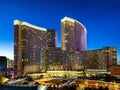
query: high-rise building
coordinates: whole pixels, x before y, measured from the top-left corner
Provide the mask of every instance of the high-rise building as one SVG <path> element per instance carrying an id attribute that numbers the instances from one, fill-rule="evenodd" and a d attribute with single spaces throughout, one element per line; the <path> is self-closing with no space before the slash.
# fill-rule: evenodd
<path id="1" fill-rule="evenodd" d="M 75 50 L 76 51 L 82 51 L 86 50 L 86 32 L 87 34 L 85 26 L 81 23 L 76 20 L 73 19 L 68 17 L 64 17 L 61 21 L 62 35 L 62 50 L 71 51 Z"/>
<path id="2" fill-rule="evenodd" d="M 14 23 L 14 59 L 15 67 L 14 65 L 15 69 L 15 74 L 19 74 L 19 75 L 27 73 L 40 72 L 40 66 L 41 54 L 42 50 L 47 48 L 50 47 L 56 47 L 56 31 L 53 29 L 47 30 L 49 29 L 39 27 L 28 23 L 26 22 L 22 22 L 18 20 L 15 20 Z"/>
<path id="3" fill-rule="evenodd" d="M 15 74 L 20 75 L 28 73 L 34 73 L 42 71 L 63 70 L 74 70 L 93 69 L 100 69 L 109 70 L 110 68 L 111 67 L 117 64 L 117 53 L 116 48 L 112 47 L 105 47 L 101 49 L 93 50 L 86 50 L 86 34 L 87 34 L 85 26 L 81 23 L 76 20 L 72 19 L 68 17 L 64 17 L 61 21 L 62 31 L 62 46 L 61 48 L 57 48 L 56 45 L 57 44 L 56 41 L 57 41 L 56 32 L 54 29 L 49 29 L 43 28 L 24 22 L 23 22 L 16 20 L 14 22 L 14 64 Z"/>

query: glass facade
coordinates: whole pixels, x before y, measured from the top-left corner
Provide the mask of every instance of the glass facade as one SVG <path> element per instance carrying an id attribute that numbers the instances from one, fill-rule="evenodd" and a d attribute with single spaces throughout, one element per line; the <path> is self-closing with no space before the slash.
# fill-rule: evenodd
<path id="1" fill-rule="evenodd" d="M 35 26 L 28 23 L 15 20 L 14 25 L 14 62 L 15 74 L 20 75 L 30 73 L 36 73 L 42 71 L 61 71 L 74 70 L 93 69 L 108 69 L 113 66 L 117 64 L 117 52 L 116 48 L 112 47 L 105 47 L 101 49 L 95 50 L 86 50 L 86 33 L 87 35 L 86 29 L 83 24 L 73 19 L 66 17 L 65 17 L 61 20 L 62 34 L 62 46 L 61 48 L 57 48 L 56 45 L 57 45 L 56 40 L 57 42 L 56 31 L 53 29 L 48 29 Z"/>
<path id="2" fill-rule="evenodd" d="M 111 67 L 116 65 L 117 63 L 117 55 L 116 48 L 114 47 L 103 47 L 105 48 L 95 50 L 79 51 L 75 51 L 72 53 L 68 55 L 71 57 L 71 64 L 74 70 L 78 70 L 83 68 L 84 69 L 98 69 L 109 70 Z"/>
<path id="3" fill-rule="evenodd" d="M 82 51 L 86 50 L 86 29 L 83 24 L 73 19 L 66 17 L 65 17 L 61 20 L 62 34 L 62 50 L 71 51 L 75 51 L 73 50 L 78 51 Z"/>
<path id="4" fill-rule="evenodd" d="M 48 71 L 46 70 L 51 71 L 63 70 L 67 70 L 65 59 L 66 59 L 66 55 L 65 52 L 62 51 L 61 48 L 47 48 L 49 49 L 44 49 L 42 53 L 44 54 L 42 54 L 43 56 L 43 64 L 42 62 L 43 68 L 42 66 L 43 70 Z"/>
<path id="5" fill-rule="evenodd" d="M 14 44 L 14 55 L 16 56 L 14 56 L 16 73 L 21 75 L 21 74 L 37 72 L 40 72 L 40 57 L 41 59 L 40 54 L 41 50 L 45 49 L 49 47 L 56 47 L 56 34 L 55 30 L 51 29 L 51 30 L 40 28 L 36 26 L 32 26 L 31 24 L 25 22 L 17 21 L 18 22 L 13 24 L 15 24 L 14 29 L 14 35 L 15 39 Z"/>

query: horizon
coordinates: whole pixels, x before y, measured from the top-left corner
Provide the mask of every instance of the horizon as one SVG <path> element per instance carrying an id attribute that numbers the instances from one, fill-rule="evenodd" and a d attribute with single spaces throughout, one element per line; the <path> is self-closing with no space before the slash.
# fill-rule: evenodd
<path id="1" fill-rule="evenodd" d="M 120 18 L 120 5 L 119 7 L 120 1 L 118 0 L 105 0 L 107 1 L 101 0 L 90 0 L 92 1 L 86 0 L 50 0 L 10 0 L 12 1 L 6 0 L 1 0 L 0 3 L 0 13 L 1 11 L 0 20 L 0 46 L 0 56 L 5 56 L 8 58 L 13 59 L 14 57 L 14 28 L 13 21 L 17 19 L 18 20 L 22 21 L 27 22 L 33 25 L 45 28 L 53 28 L 57 31 L 58 37 L 57 35 L 58 40 L 57 43 L 58 47 L 61 47 L 61 19 L 67 16 L 76 20 L 83 24 L 86 28 L 87 32 L 87 50 L 102 49 L 100 48 L 108 46 L 111 47 L 116 47 L 117 49 L 117 59 L 119 62 L 120 58 L 120 42 L 119 38 L 120 32 L 119 22 Z"/>

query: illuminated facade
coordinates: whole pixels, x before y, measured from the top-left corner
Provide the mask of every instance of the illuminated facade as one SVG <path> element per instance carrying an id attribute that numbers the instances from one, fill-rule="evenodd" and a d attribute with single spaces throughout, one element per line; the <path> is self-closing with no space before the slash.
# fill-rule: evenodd
<path id="1" fill-rule="evenodd" d="M 66 17 L 64 17 L 61 21 L 62 35 L 62 50 L 71 51 L 75 51 L 73 50 L 78 51 L 82 51 L 86 50 L 86 29 L 83 24 L 73 19 Z"/>
<path id="2" fill-rule="evenodd" d="M 83 24 L 75 20 L 68 17 L 64 17 L 61 21 L 62 33 L 62 50 L 68 53 L 66 54 L 69 59 L 69 65 L 72 66 L 72 70 L 79 70 L 83 68 L 90 69 L 108 69 L 112 66 L 117 64 L 117 53 L 116 48 L 112 47 L 106 47 L 101 49 L 95 50 L 86 50 L 86 33 L 87 35 L 86 29 Z"/>
<path id="3" fill-rule="evenodd" d="M 69 70 L 79 71 L 85 69 L 98 69 L 109 70 L 109 68 L 117 64 L 117 53 L 116 48 L 112 47 L 106 47 L 101 49 L 95 50 L 86 50 L 86 33 L 87 35 L 86 29 L 83 24 L 73 19 L 66 17 L 65 17 L 61 20 L 62 32 L 62 46 L 61 48 L 57 48 L 56 45 L 57 44 L 56 41 L 57 41 L 56 32 L 54 29 L 48 29 L 35 26 L 25 22 L 23 22 L 16 20 L 14 22 L 14 62 L 15 74 L 20 75 L 28 73 L 36 73 L 42 71 L 42 72 L 47 71 L 65 71 Z"/>
<path id="4" fill-rule="evenodd" d="M 105 51 L 101 49 L 99 50 L 89 50 L 84 52 L 80 52 L 82 53 L 82 57 L 83 63 L 85 69 L 105 69 L 106 71 L 107 67 L 107 62 L 106 57 L 104 52 Z"/>
<path id="5" fill-rule="evenodd" d="M 69 61 L 71 62 L 72 70 L 76 70 L 89 69 L 98 69 L 109 70 L 110 68 L 111 67 L 117 64 L 117 53 L 116 48 L 112 47 L 103 47 L 105 48 L 94 50 L 78 51 L 74 51 L 68 54 L 70 55 L 67 56 L 71 57 L 68 59 L 70 59 Z"/>
<path id="6" fill-rule="evenodd" d="M 82 51 L 74 51 L 68 54 L 70 60 L 69 60 L 73 71 L 74 70 L 78 70 L 76 71 L 81 70 L 82 70 L 84 65 L 83 64 L 83 58 L 82 60 L 83 57 L 81 56 L 85 55 L 80 52 Z"/>
<path id="7" fill-rule="evenodd" d="M 44 71 L 56 71 L 60 70 L 58 71 L 68 70 L 69 61 L 66 61 L 66 55 L 67 57 L 66 52 L 62 51 L 61 48 L 49 48 L 42 51 L 44 52 L 42 52 L 43 58 L 43 62 L 42 60 L 43 64 L 42 62 L 43 67 L 42 68 L 46 70 Z"/>
<path id="8" fill-rule="evenodd" d="M 116 48 L 112 47 L 104 47 L 104 48 L 96 50 L 90 50 L 81 52 L 83 56 L 82 55 L 82 59 L 86 69 L 105 69 L 109 70 L 110 68 L 111 67 L 117 64 L 117 53 Z"/>
<path id="9" fill-rule="evenodd" d="M 15 36 L 14 45 L 14 55 L 15 67 L 14 65 L 15 69 L 15 73 L 20 75 L 24 73 L 24 74 L 27 73 L 40 72 L 40 63 L 42 56 L 41 58 L 41 54 L 42 50 L 43 50 L 49 47 L 56 47 L 56 34 L 55 30 L 49 30 L 45 28 L 38 27 L 28 23 L 19 21 L 17 20 L 15 20 L 14 23 L 14 38 Z"/>
<path id="10" fill-rule="evenodd" d="M 109 69 L 113 66 L 117 65 L 117 49 L 114 47 L 105 47 L 103 48 L 105 55 L 105 57 L 107 61 L 107 68 Z"/>
<path id="11" fill-rule="evenodd" d="M 67 52 L 63 51 L 59 48 L 51 48 L 43 50 L 42 55 L 43 53 L 43 64 L 42 64 L 44 69 L 50 71 L 55 71 L 66 70 L 70 70 L 79 71 L 85 69 L 94 69 L 109 70 L 109 68 L 115 65 L 116 65 L 117 57 L 116 59 L 117 55 L 116 52 L 116 48 L 110 47 L 105 47 L 105 48 L 94 50 L 78 51 Z"/>

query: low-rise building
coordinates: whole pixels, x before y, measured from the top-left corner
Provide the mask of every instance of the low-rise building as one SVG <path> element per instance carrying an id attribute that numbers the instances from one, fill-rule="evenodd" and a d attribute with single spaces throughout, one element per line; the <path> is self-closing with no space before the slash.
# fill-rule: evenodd
<path id="1" fill-rule="evenodd" d="M 112 76 L 115 76 L 120 78 L 120 65 L 115 65 L 117 66 L 114 66 L 110 68 L 110 72 Z"/>

